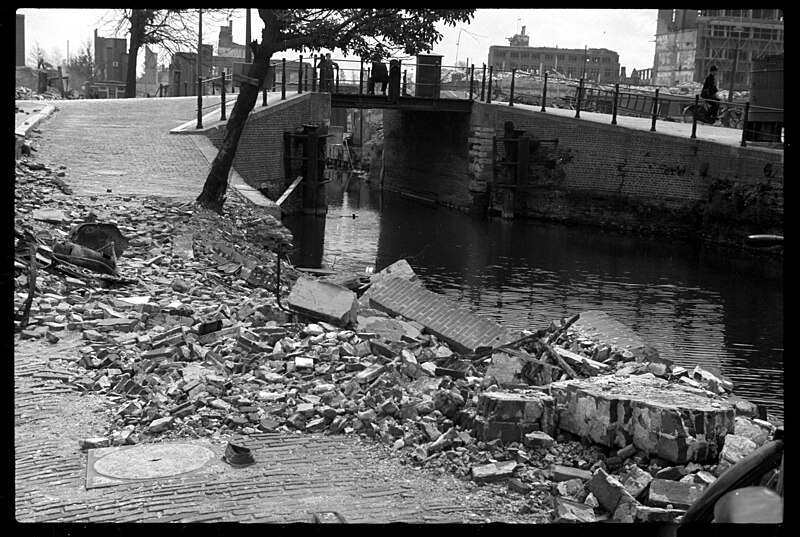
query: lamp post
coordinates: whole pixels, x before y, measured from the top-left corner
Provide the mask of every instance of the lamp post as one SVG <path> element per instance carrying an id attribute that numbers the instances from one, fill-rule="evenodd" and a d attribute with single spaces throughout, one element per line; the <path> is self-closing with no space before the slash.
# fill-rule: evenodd
<path id="1" fill-rule="evenodd" d="M 588 50 L 588 45 L 585 45 L 585 51 L 583 65 L 582 73 L 581 78 L 585 78 L 586 68 L 586 64 L 588 60 L 587 56 Z"/>
<path id="2" fill-rule="evenodd" d="M 735 79 L 737 70 L 738 56 L 740 41 L 740 33 L 745 30 L 741 26 L 737 26 L 732 29 L 732 32 L 736 32 L 736 38 L 734 55 L 732 73 L 729 88 L 728 96 L 727 100 L 729 103 L 732 102 L 733 96 Z"/>

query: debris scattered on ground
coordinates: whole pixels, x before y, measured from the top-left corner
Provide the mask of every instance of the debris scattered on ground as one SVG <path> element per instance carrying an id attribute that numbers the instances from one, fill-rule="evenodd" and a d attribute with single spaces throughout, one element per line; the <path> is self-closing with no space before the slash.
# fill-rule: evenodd
<path id="1" fill-rule="evenodd" d="M 607 447 L 555 427 L 555 407 L 548 388 L 553 382 L 604 377 L 657 379 L 700 393 L 710 402 L 726 400 L 734 387 L 722 376 L 699 366 L 690 371 L 652 356 L 641 356 L 587 339 L 571 328 L 579 314 L 527 332 L 509 344 L 461 355 L 419 324 L 373 309 L 363 293 L 386 277 L 417 278 L 407 270 L 344 278 L 353 285 L 331 283 L 335 276 L 297 271 L 284 257 L 293 239 L 277 220 L 257 214 L 234 196 L 227 201 L 225 217 L 191 204 L 146 197 L 108 197 L 87 201 L 74 196 L 65 182 L 66 169 L 40 165 L 25 155 L 16 165 L 15 212 L 15 327 L 22 338 L 44 338 L 55 345 L 66 331 L 80 333 L 85 341 L 78 354 L 49 362 L 56 382 L 65 382 L 82 392 L 103 395 L 115 404 L 107 435 L 84 439 L 81 448 L 134 444 L 157 438 L 209 437 L 219 440 L 266 431 L 359 435 L 382 443 L 405 463 L 452 474 L 480 486 L 494 486 L 513 496 L 520 512 L 546 512 L 554 522 L 584 522 L 608 519 L 645 522 L 678 520 L 698 494 L 730 465 L 772 437 L 776 428 L 747 401 L 736 402 L 736 429 L 726 436 L 719 462 L 678 464 L 632 446 Z M 79 229 L 100 228 L 115 240 L 79 241 L 114 255 L 113 274 L 66 261 L 58 250 Z M 246 454 L 229 443 L 231 464 L 250 464 Z M 508 408 L 519 408 L 525 420 L 508 417 Z"/>

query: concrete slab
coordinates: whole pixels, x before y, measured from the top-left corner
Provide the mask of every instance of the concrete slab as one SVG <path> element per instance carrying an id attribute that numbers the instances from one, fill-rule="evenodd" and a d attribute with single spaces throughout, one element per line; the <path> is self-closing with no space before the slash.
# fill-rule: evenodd
<path id="1" fill-rule="evenodd" d="M 569 328 L 578 335 L 593 341 L 599 345 L 609 345 L 622 350 L 628 350 L 636 356 L 643 356 L 647 343 L 632 330 L 603 311 L 597 310 L 591 310 L 580 313 L 579 319 Z"/>

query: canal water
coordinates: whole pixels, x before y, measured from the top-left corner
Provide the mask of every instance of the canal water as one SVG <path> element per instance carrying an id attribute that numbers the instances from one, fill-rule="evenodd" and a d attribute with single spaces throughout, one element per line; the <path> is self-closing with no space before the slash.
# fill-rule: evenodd
<path id="1" fill-rule="evenodd" d="M 547 327 L 551 321 L 589 310 L 602 310 L 630 328 L 664 357 L 690 369 L 697 365 L 717 368 L 734 383 L 735 394 L 765 406 L 770 416 L 784 420 L 783 309 L 783 261 L 661 238 L 647 238 L 583 227 L 473 215 L 380 190 L 357 175 L 329 170 L 326 187 L 329 206 L 326 217 L 294 215 L 284 217 L 283 223 L 293 233 L 295 249 L 288 258 L 297 267 L 344 269 L 364 273 L 371 266 L 376 272 L 398 260 L 406 259 L 428 289 L 442 294 L 510 328 L 535 330 Z"/>

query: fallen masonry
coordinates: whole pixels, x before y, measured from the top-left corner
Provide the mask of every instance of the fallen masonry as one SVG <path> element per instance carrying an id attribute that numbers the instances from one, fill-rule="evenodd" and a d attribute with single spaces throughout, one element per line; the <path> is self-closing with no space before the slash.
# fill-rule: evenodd
<path id="1" fill-rule="evenodd" d="M 701 492 L 733 464 L 769 440 L 777 432 L 758 406 L 732 396 L 732 385 L 723 376 L 699 367 L 689 370 L 660 359 L 657 352 L 603 312 L 585 312 L 538 330 L 513 333 L 427 290 L 404 259 L 368 277 L 303 275 L 286 265 L 278 281 L 275 253 L 252 246 L 251 238 L 271 236 L 273 245 L 289 240 L 276 221 L 272 232 L 263 219 L 240 208 L 237 227 L 192 206 L 175 206 L 164 202 L 118 199 L 114 208 L 132 204 L 118 224 L 129 245 L 116 267 L 134 283 L 97 279 L 84 271 L 71 275 L 40 269 L 31 294 L 27 241 L 18 235 L 15 300 L 17 312 L 30 300 L 29 317 L 17 327 L 21 338 L 45 338 L 56 346 L 62 333 L 80 333 L 84 343 L 78 354 L 48 363 L 50 382 L 67 382 L 82 392 L 105 395 L 116 407 L 106 436 L 85 438 L 80 448 L 91 449 L 184 437 L 225 438 L 269 431 L 359 435 L 385 444 L 407 463 L 450 472 L 484 486 L 506 486 L 530 505 L 548 508 L 554 521 L 594 521 L 606 518 L 642 522 L 677 520 Z M 48 237 L 56 239 L 64 227 L 102 210 L 61 202 L 65 219 L 35 220 L 32 209 L 44 185 L 52 191 L 59 188 L 47 169 L 29 170 L 18 164 L 17 228 L 32 230 L 44 259 Z M 355 289 L 334 282 L 351 281 Z"/>

